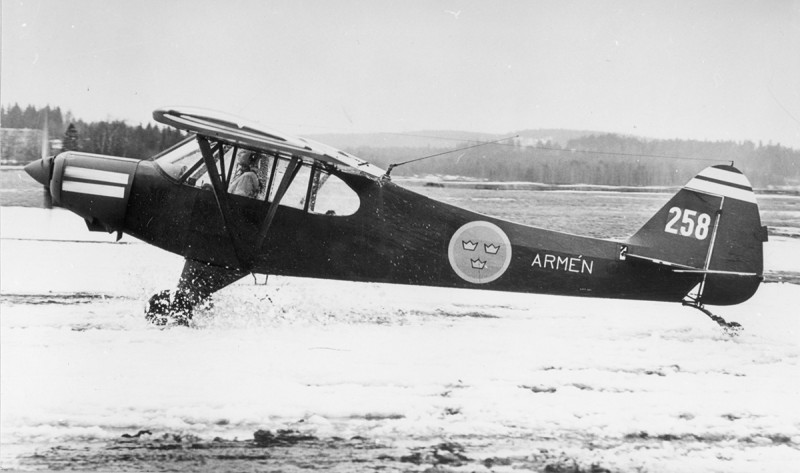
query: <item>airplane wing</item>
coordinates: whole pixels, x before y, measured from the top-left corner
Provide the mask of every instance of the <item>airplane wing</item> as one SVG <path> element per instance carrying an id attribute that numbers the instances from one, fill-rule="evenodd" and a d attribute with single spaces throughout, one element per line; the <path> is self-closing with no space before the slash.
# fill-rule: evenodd
<path id="1" fill-rule="evenodd" d="M 186 131 L 236 144 L 320 161 L 339 166 L 344 166 L 374 178 L 380 178 L 386 174 L 384 170 L 353 155 L 315 141 L 290 135 L 255 124 L 234 116 L 207 110 L 185 107 L 160 108 L 153 112 L 154 119 L 159 122 Z"/>

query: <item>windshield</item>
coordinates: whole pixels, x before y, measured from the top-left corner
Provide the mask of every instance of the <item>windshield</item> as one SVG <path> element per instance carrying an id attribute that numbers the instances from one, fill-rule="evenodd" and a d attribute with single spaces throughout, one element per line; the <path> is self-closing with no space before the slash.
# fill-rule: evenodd
<path id="1" fill-rule="evenodd" d="M 197 140 L 192 138 L 174 147 L 155 159 L 155 161 L 161 169 L 175 179 L 179 179 L 191 168 L 202 160 L 202 155 Z"/>

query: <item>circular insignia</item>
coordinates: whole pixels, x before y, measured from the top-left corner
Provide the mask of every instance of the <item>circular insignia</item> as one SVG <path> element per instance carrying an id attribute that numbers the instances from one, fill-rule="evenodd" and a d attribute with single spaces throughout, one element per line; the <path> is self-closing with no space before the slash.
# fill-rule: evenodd
<path id="1" fill-rule="evenodd" d="M 448 256 L 451 266 L 457 275 L 469 282 L 477 284 L 484 284 L 496 280 L 505 272 L 510 263 L 512 250 L 510 242 L 506 234 L 497 226 L 491 223 L 483 221 L 474 221 L 461 226 L 453 235 L 449 244 Z"/>

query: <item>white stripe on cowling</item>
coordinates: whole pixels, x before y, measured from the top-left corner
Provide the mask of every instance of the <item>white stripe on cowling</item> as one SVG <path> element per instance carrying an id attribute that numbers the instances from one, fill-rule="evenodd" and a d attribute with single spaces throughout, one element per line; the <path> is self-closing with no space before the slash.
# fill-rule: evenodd
<path id="1" fill-rule="evenodd" d="M 117 198 L 124 198 L 125 192 L 125 187 L 74 181 L 68 181 L 64 180 L 62 186 L 62 191 L 69 192 Z"/>
<path id="2" fill-rule="evenodd" d="M 73 178 L 91 180 L 117 184 L 128 184 L 129 174 L 74 166 L 66 166 L 63 174 L 65 178 Z"/>

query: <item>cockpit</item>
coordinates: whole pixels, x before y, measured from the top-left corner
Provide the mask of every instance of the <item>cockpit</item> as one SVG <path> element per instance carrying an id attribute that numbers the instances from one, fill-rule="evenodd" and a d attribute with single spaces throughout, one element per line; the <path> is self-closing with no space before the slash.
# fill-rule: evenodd
<path id="1" fill-rule="evenodd" d="M 360 201 L 357 193 L 342 180 L 331 172 L 332 168 L 312 160 L 302 160 L 298 166 L 291 165 L 292 157 L 283 153 L 270 152 L 218 142 L 212 149 L 217 174 L 229 194 L 256 200 L 273 202 L 286 172 L 293 172 L 294 176 L 278 204 L 303 210 L 309 213 L 340 216 L 351 215 L 359 209 Z M 211 174 L 206 166 L 198 140 L 193 136 L 153 158 L 155 162 L 164 173 L 179 184 L 213 192 Z"/>

